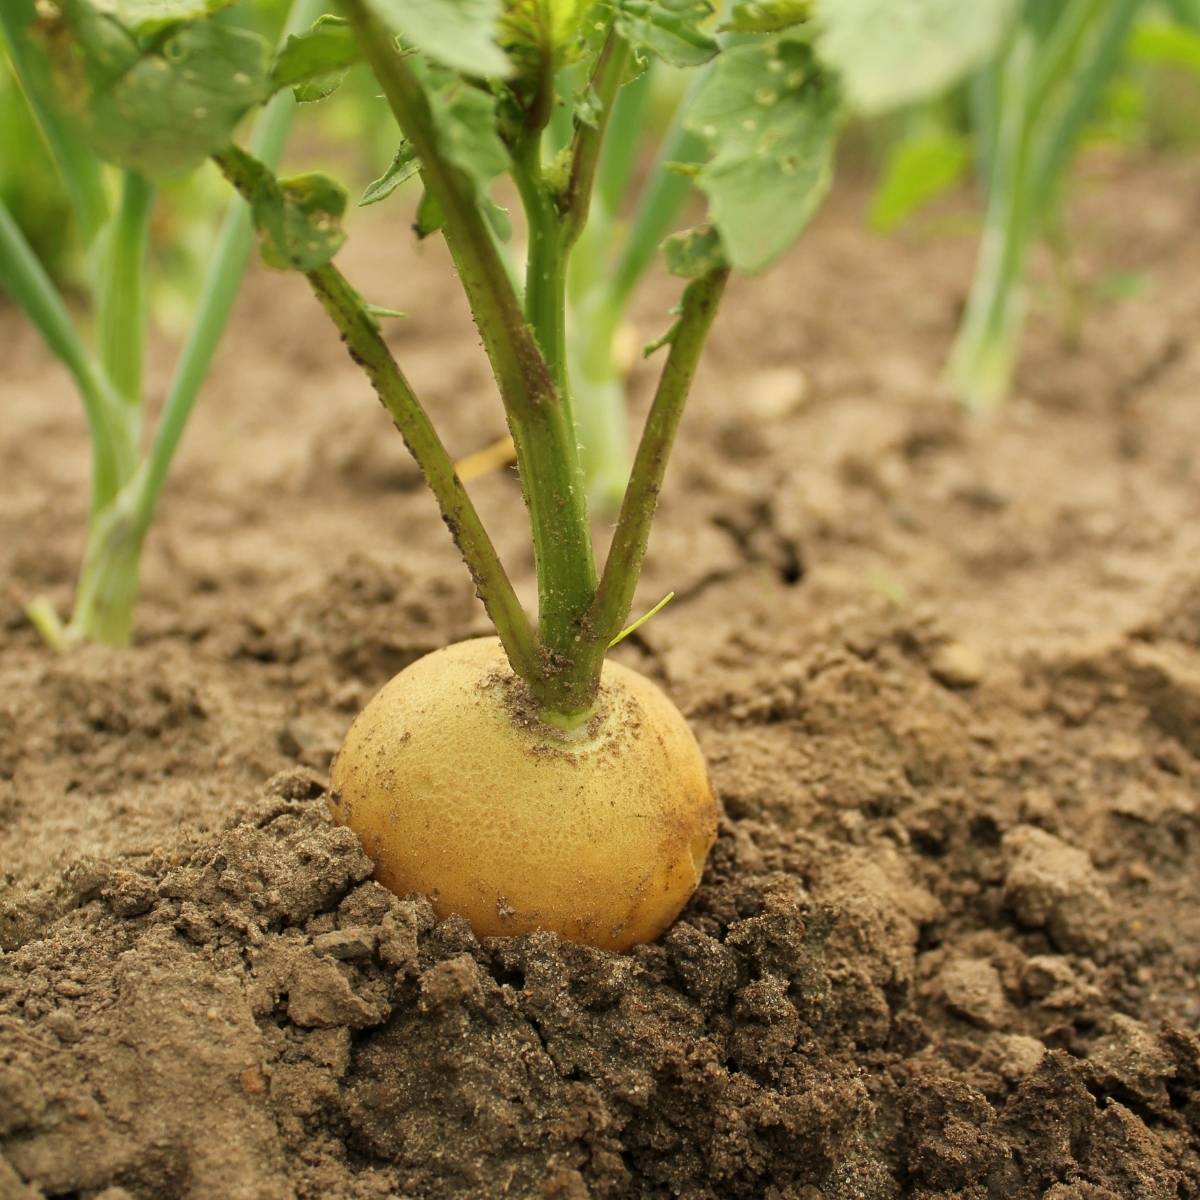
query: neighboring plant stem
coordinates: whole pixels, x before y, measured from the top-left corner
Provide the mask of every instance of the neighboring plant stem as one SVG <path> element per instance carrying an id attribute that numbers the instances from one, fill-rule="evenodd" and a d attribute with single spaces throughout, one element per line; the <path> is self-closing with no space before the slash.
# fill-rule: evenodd
<path id="1" fill-rule="evenodd" d="M 83 343 L 58 290 L 4 205 L 0 201 L 0 279 L 13 302 L 20 307 L 55 355 L 65 366 L 74 380 L 85 411 L 92 445 L 92 487 L 91 510 L 93 514 L 112 500 L 118 489 L 119 452 L 113 442 L 113 433 L 120 419 L 119 402 L 91 354 Z"/>
<path id="2" fill-rule="evenodd" d="M 980 105 L 993 113 L 994 124 L 989 141 L 988 204 L 979 262 L 963 323 L 950 358 L 947 374 L 968 407 L 988 410 L 1004 399 L 1011 388 L 1025 315 L 1023 283 L 1030 247 L 1052 219 L 1063 177 L 1087 119 L 1116 66 L 1141 0 L 1071 0 L 1040 44 L 1030 29 L 1020 30 L 1001 65 L 992 71 L 998 93 Z"/>
<path id="3" fill-rule="evenodd" d="M 100 363 L 113 387 L 130 410 L 131 440 L 136 448 L 142 393 L 142 376 L 145 324 L 144 280 L 149 224 L 154 195 L 154 187 L 136 172 L 126 171 L 123 176 L 118 208 L 109 229 L 100 266 L 97 290 L 97 339 Z"/>

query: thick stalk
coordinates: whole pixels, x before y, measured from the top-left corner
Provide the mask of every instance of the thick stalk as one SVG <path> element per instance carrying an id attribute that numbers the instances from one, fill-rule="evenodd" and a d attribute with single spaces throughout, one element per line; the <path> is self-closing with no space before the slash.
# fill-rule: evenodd
<path id="1" fill-rule="evenodd" d="M 694 281 L 685 291 L 669 351 L 644 428 L 616 528 L 595 599 L 584 626 L 584 634 L 575 652 L 576 670 L 569 679 L 552 681 L 558 687 L 542 700 L 555 711 L 567 714 L 585 712 L 594 702 L 605 653 L 627 619 L 637 584 L 670 452 L 702 352 L 728 278 L 728 270 L 723 268 Z"/>
<path id="2" fill-rule="evenodd" d="M 0 202 L 0 285 L 25 313 L 51 350 L 72 375 L 83 403 L 92 445 L 92 488 L 91 511 L 95 513 L 112 499 L 126 473 L 126 465 L 119 445 L 114 441 L 113 432 L 120 418 L 119 403 L 91 355 L 85 347 L 58 291 L 4 205 Z"/>
<path id="3" fill-rule="evenodd" d="M 119 205 L 108 232 L 97 290 L 97 338 L 100 362 L 113 386 L 127 407 L 133 410 L 131 421 L 136 429 L 142 398 L 142 375 L 145 323 L 144 276 L 150 217 L 155 188 L 138 173 L 127 170 L 123 177 Z"/>
<path id="4" fill-rule="evenodd" d="M 528 245 L 524 297 L 525 317 L 533 331 L 569 420 L 571 416 L 566 364 L 565 300 L 566 292 L 566 244 L 555 200 L 544 179 L 540 155 L 540 133 L 524 139 L 513 151 L 513 175 L 521 197 L 527 225 Z"/>
<path id="5" fill-rule="evenodd" d="M 404 134 L 417 153 L 425 186 L 438 202 L 445 220 L 445 235 L 501 392 L 514 442 L 522 486 L 530 514 L 539 590 L 539 637 L 547 653 L 546 672 L 562 670 L 594 594 L 596 575 L 584 495 L 579 483 L 574 429 L 491 237 L 469 182 L 442 154 L 425 93 L 385 29 L 376 21 L 362 0 L 340 0 L 342 8 Z"/>

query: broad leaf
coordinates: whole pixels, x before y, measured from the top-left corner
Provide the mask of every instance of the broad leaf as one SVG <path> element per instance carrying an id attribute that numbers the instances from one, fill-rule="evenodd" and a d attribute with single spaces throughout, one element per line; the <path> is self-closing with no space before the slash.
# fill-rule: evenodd
<path id="1" fill-rule="evenodd" d="M 469 75 L 485 77 L 504 77 L 511 71 L 511 64 L 498 44 L 499 24 L 502 13 L 501 0 L 369 0 L 370 6 L 387 25 L 400 35 L 405 43 L 421 51 L 431 59 Z"/>
<path id="2" fill-rule="evenodd" d="M 97 155 L 110 162 L 155 177 L 179 174 L 195 166 L 227 144 L 241 116 L 267 96 L 267 44 L 255 34 L 209 20 L 183 25 L 144 44 L 114 19 L 81 0 L 63 5 L 63 14 L 73 36 L 71 45 L 57 45 L 60 83 L 69 107 L 77 114 Z"/>
<path id="3" fill-rule="evenodd" d="M 492 93 L 475 86 L 451 72 L 435 67 L 418 70 L 425 85 L 441 152 L 456 166 L 465 173 L 479 191 L 509 167 L 509 157 L 497 131 L 496 98 Z"/>
<path id="4" fill-rule="evenodd" d="M 368 185 L 359 201 L 359 206 L 367 206 L 378 202 L 388 197 L 403 183 L 412 177 L 419 171 L 420 165 L 411 144 L 405 141 L 400 146 L 388 167 L 383 174 Z"/>
<path id="5" fill-rule="evenodd" d="M 701 26 L 714 12 L 709 0 L 616 0 L 615 22 L 618 33 L 636 49 L 678 67 L 698 66 L 711 60 L 717 54 L 718 44 Z"/>
<path id="6" fill-rule="evenodd" d="M 828 189 L 841 100 L 835 82 L 816 64 L 810 47 L 804 41 L 784 36 L 735 46 L 723 52 L 698 93 L 689 116 L 689 126 L 709 142 L 711 155 L 696 180 L 709 199 L 710 212 L 732 266 L 751 271 L 763 268 L 785 251 L 807 224 Z"/>
<path id="7" fill-rule="evenodd" d="M 298 102 L 309 102 L 321 99 L 330 94 L 340 85 L 348 69 L 360 59 L 357 43 L 347 23 L 339 18 L 327 15 L 319 18 L 309 31 L 289 36 L 277 57 L 271 72 L 272 91 L 292 86 Z"/>
<path id="8" fill-rule="evenodd" d="M 727 265 L 727 260 L 718 232 L 710 225 L 704 225 L 673 235 L 664 241 L 663 247 L 667 268 L 674 275 L 690 279 L 698 278 Z"/>
<path id="9" fill-rule="evenodd" d="M 722 28 L 731 32 L 758 33 L 779 32 L 804 22 L 812 16 L 813 0 L 738 0 L 733 5 L 729 15 Z"/>
<path id="10" fill-rule="evenodd" d="M 849 102 L 864 112 L 875 113 L 940 93 L 996 54 L 1018 11 L 1018 0 L 814 0 L 819 30 L 817 44 L 821 56 L 842 74 Z"/>

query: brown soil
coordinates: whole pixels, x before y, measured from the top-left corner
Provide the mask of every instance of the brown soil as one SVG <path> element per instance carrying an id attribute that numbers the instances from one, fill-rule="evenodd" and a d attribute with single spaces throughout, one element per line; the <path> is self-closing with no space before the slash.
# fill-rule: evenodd
<path id="1" fill-rule="evenodd" d="M 1200 837 L 1200 478 L 1200 351 L 1200 167 L 1157 163 L 1092 167 L 1077 214 L 1080 274 L 1143 273 L 1143 291 L 1093 308 L 1079 349 L 1064 348 L 1052 315 L 1037 311 L 1018 399 L 994 420 L 970 420 L 938 389 L 938 371 L 970 271 L 971 236 L 925 230 L 885 242 L 861 232 L 862 194 L 844 190 L 784 270 L 735 287 L 703 372 L 667 489 L 642 598 L 679 597 L 619 654 L 663 683 L 693 720 L 728 815 L 700 892 L 668 936 L 625 957 L 577 948 L 544 934 L 479 944 L 462 923 L 383 892 L 350 834 L 328 823 L 322 791 L 331 756 L 354 713 L 386 678 L 429 649 L 485 629 L 431 502 L 299 279 L 257 274 L 196 418 L 148 552 L 137 646 L 51 656 L 20 616 L 36 591 L 65 604 L 80 546 L 86 461 L 82 422 L 62 376 L 10 312 L 1 313 L 0 444 L 0 829 L 5 877 L 0 927 L 0 1196 L 259 1198 L 593 1197 L 1145 1200 L 1200 1196 Z M 439 248 L 412 249 L 394 209 L 386 245 L 348 249 L 345 267 L 369 296 L 412 311 L 390 336 L 457 453 L 502 428 L 483 365 Z M 528 595 L 526 532 L 512 478 L 498 475 L 475 488 Z M 643 305 L 641 333 L 661 329 L 669 293 L 660 288 Z"/>

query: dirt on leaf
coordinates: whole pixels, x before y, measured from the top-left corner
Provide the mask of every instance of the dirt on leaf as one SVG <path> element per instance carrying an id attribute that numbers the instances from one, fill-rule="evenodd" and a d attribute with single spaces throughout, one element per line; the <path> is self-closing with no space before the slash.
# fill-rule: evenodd
<path id="1" fill-rule="evenodd" d="M 732 286 L 665 487 L 638 612 L 674 588 L 678 598 L 617 651 L 668 689 L 697 730 L 726 814 L 702 887 L 668 935 L 625 956 L 580 948 L 546 934 L 478 942 L 466 924 L 380 888 L 355 837 L 327 817 L 327 767 L 352 717 L 384 680 L 431 649 L 487 630 L 469 582 L 401 445 L 298 278 L 255 272 L 187 439 L 147 552 L 136 645 L 51 655 L 26 623 L 22 606 L 39 593 L 66 609 L 85 522 L 87 434 L 67 381 L 13 311 L 0 311 L 0 869 L 0 1199 L 340 1200 L 475 1198 L 755 1200 L 1173 1200 L 1200 1196 L 1200 372 L 1197 164 L 1091 160 L 1079 182 L 1073 223 L 1079 279 L 1138 275 L 1145 286 L 1090 305 L 1079 345 L 1065 346 L 1056 313 L 1038 300 L 1015 399 L 999 414 L 972 418 L 945 393 L 939 373 L 969 282 L 973 244 L 954 207 L 887 241 L 863 232 L 866 191 L 847 183 L 783 269 Z M 504 430 L 485 364 L 440 247 L 413 248 L 399 208 L 365 218 L 342 259 L 356 287 L 414 314 L 387 335 L 456 454 Z M 533 597 L 527 529 L 510 471 L 472 485 L 524 598 Z M 654 280 L 635 315 L 645 341 L 668 321 L 670 281 Z M 656 361 L 637 367 L 634 405 L 644 412 Z M 169 375 L 168 337 L 149 364 L 156 395 Z"/>

